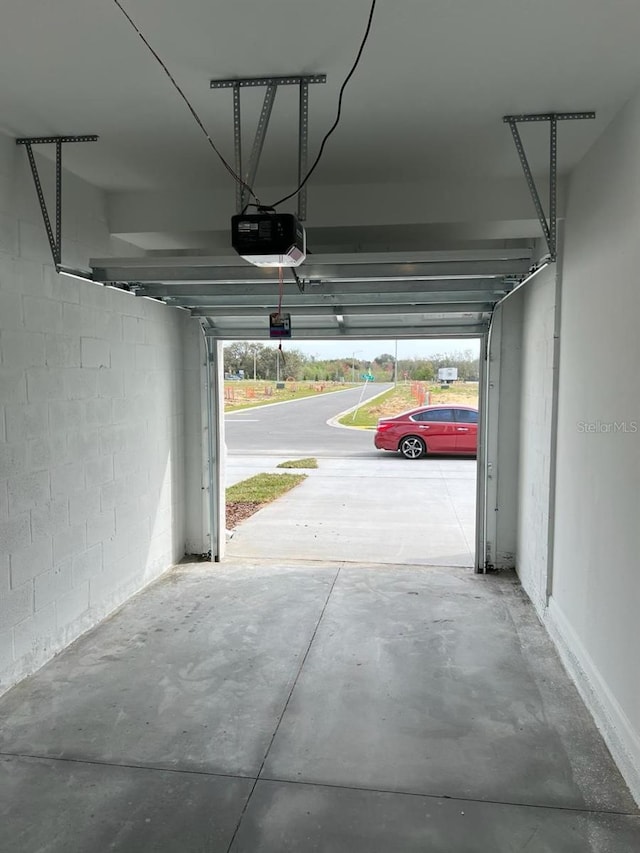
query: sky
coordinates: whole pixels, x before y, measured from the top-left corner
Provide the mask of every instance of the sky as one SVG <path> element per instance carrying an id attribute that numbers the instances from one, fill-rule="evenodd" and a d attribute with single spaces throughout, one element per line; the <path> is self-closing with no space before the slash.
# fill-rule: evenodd
<path id="1" fill-rule="evenodd" d="M 313 356 L 319 360 L 329 359 L 352 358 L 355 353 L 355 358 L 361 361 L 372 360 L 384 353 L 396 355 L 396 340 L 348 340 L 313 341 L 292 339 L 282 341 L 283 350 L 286 354 L 287 349 L 295 349 L 309 356 Z M 438 354 L 470 351 L 478 357 L 480 349 L 480 341 L 476 338 L 464 339 L 439 339 L 433 340 L 397 339 L 397 359 L 426 358 Z M 268 342 L 260 341 L 260 343 L 278 347 L 278 341 Z"/>

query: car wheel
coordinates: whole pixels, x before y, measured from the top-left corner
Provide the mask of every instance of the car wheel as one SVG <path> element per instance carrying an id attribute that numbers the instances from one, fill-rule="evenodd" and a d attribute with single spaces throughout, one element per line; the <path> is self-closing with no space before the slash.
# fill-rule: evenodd
<path id="1" fill-rule="evenodd" d="M 423 440 L 415 436 L 407 436 L 400 441 L 399 449 L 403 456 L 408 459 L 417 459 L 426 453 L 426 446 Z"/>

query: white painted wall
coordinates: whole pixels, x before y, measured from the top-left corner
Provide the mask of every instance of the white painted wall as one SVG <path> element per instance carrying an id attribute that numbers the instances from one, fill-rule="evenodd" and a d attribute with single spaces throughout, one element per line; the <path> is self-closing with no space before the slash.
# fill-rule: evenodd
<path id="1" fill-rule="evenodd" d="M 640 644 L 640 338 L 638 334 L 640 246 L 640 92 L 617 117 L 572 176 L 568 201 L 563 279 L 558 440 L 557 489 L 553 585 L 549 614 L 562 645 L 567 649 L 580 682 L 636 795 L 640 798 L 640 670 L 636 659 Z M 626 425 L 628 432 L 607 431 L 613 422 Z"/>
<path id="2" fill-rule="evenodd" d="M 549 527 L 549 509 L 552 455 L 554 361 L 556 301 L 556 265 L 543 270 L 522 289 L 523 309 L 521 352 L 520 424 L 519 435 L 519 472 L 517 570 L 522 584 L 540 614 L 546 609 Z"/>
<path id="3" fill-rule="evenodd" d="M 191 321 L 184 312 L 121 292 L 56 275 L 24 151 L 9 137 L 0 136 L 0 691 L 36 668 L 168 567 L 184 554 L 184 436 L 185 332 Z M 109 240 L 104 199 L 98 191 L 71 175 L 64 174 L 63 263 L 86 268 L 89 256 L 124 252 Z M 41 160 L 46 190 L 51 188 L 51 163 Z"/>
<path id="4" fill-rule="evenodd" d="M 640 338 L 637 327 L 640 310 L 640 239 L 640 92 L 619 114 L 572 175 L 570 180 L 561 279 L 562 306 L 560 326 L 556 465 L 550 457 L 554 435 L 552 417 L 554 284 L 550 273 L 527 287 L 524 307 L 520 449 L 518 571 L 525 588 L 545 622 L 634 795 L 640 800 L 640 670 L 636 659 L 640 643 Z M 555 511 L 544 511 L 552 495 L 555 478 Z M 549 524 L 553 524 L 553 549 L 548 551 Z M 551 594 L 545 607 L 548 582 Z"/>

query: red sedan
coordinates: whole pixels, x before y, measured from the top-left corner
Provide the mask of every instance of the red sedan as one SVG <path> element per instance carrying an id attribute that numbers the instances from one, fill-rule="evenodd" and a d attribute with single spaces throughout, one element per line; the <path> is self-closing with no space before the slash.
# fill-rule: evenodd
<path id="1" fill-rule="evenodd" d="M 477 451 L 478 410 L 473 407 L 457 406 L 432 406 L 417 408 L 393 417 L 379 419 L 374 441 L 376 448 L 391 451 L 399 451 L 407 459 L 416 459 L 428 453 L 452 454 L 475 456 Z"/>

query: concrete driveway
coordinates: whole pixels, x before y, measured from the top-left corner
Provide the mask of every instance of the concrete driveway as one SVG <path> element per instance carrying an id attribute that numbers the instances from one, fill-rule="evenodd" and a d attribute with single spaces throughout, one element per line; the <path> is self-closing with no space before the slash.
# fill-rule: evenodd
<path id="1" fill-rule="evenodd" d="M 409 461 L 393 453 L 369 457 L 320 457 L 318 469 L 309 470 L 307 481 L 240 524 L 227 544 L 227 554 L 232 557 L 259 558 L 277 556 L 281 559 L 370 562 L 385 564 L 402 564 L 474 567 L 476 460 L 432 457 Z M 284 472 L 276 464 L 294 456 L 229 456 L 227 460 L 227 486 L 263 471 Z"/>

